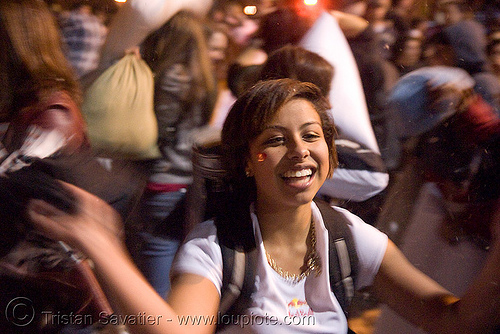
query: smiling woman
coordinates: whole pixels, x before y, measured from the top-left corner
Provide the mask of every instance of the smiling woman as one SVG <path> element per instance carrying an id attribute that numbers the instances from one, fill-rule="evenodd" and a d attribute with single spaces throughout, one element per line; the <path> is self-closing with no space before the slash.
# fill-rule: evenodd
<path id="1" fill-rule="evenodd" d="M 296 165 L 295 170 L 302 167 L 307 160 L 310 165 L 313 157 L 298 157 L 302 154 L 310 155 L 309 150 L 312 144 L 324 146 L 327 161 L 326 165 L 327 169 L 322 178 L 330 176 L 337 164 L 334 141 L 335 128 L 332 121 L 327 112 L 329 104 L 318 91 L 317 87 L 311 84 L 298 85 L 294 80 L 287 79 L 271 81 L 275 87 L 270 84 L 259 86 L 239 101 L 248 101 L 247 105 L 237 102 L 228 116 L 223 129 L 222 138 L 225 163 L 230 176 L 229 183 L 243 185 L 247 188 L 243 193 L 248 195 L 246 205 L 255 200 L 254 181 L 246 176 L 254 169 L 271 165 L 271 158 L 276 159 L 274 152 L 278 151 L 288 156 L 290 161 L 294 161 Z M 258 154 L 263 153 L 268 157 L 263 162 L 259 162 Z M 290 122 L 298 121 L 292 129 L 288 127 Z M 267 173 L 261 173 L 257 178 L 265 178 Z M 312 170 L 316 171 L 318 167 L 315 162 Z M 301 146 L 308 143 L 307 147 Z"/>

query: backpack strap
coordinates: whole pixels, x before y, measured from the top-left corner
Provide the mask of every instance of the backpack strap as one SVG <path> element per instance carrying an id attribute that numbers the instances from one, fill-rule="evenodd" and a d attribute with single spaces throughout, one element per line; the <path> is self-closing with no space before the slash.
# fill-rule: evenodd
<path id="1" fill-rule="evenodd" d="M 248 281 L 249 272 L 251 268 L 248 268 L 247 253 L 239 250 L 232 249 L 221 244 L 221 249 L 223 260 L 223 279 L 221 293 L 221 298 L 219 308 L 220 314 L 225 314 L 229 311 L 240 296 L 242 292 L 245 281 L 245 277 Z"/>
<path id="2" fill-rule="evenodd" d="M 219 306 L 219 314 L 224 315 L 241 315 L 249 306 L 251 299 L 251 295 L 254 291 L 257 260 L 258 256 L 256 248 L 247 252 L 220 244 L 223 263 L 223 276 L 221 292 L 221 298 Z M 218 329 L 222 328 L 226 324 L 217 324 Z"/>
<path id="3" fill-rule="evenodd" d="M 355 282 L 358 270 L 358 259 L 352 235 L 348 225 L 348 221 L 346 217 L 322 201 L 314 200 L 320 210 L 325 226 L 328 231 L 329 239 L 329 263 L 330 285 L 332 291 L 347 317 L 347 310 L 354 295 L 355 289 Z"/>

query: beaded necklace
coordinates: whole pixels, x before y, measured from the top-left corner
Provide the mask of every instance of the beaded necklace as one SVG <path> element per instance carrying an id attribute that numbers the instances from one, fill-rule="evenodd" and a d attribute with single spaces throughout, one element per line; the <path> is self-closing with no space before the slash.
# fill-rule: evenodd
<path id="1" fill-rule="evenodd" d="M 311 220 L 309 235 L 309 239 L 311 247 L 311 251 L 310 251 L 306 261 L 305 267 L 300 274 L 292 274 L 282 268 L 276 264 L 276 262 L 266 250 L 266 256 L 268 263 L 274 271 L 278 273 L 282 277 L 286 280 L 293 284 L 296 284 L 311 274 L 312 271 L 316 271 L 316 275 L 319 275 L 321 272 L 321 264 L 320 257 L 316 249 L 316 242 L 315 225 L 313 220 Z"/>

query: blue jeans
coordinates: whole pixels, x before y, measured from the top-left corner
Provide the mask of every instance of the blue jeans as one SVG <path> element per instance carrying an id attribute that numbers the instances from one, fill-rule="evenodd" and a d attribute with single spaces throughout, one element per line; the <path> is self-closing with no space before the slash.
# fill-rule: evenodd
<path id="1" fill-rule="evenodd" d="M 137 264 L 149 282 L 161 297 L 165 297 L 170 289 L 170 285 L 169 274 L 172 262 L 180 243 L 177 239 L 165 237 L 159 237 L 147 232 L 141 232 L 139 236 L 141 244 L 138 262 Z"/>
<path id="2" fill-rule="evenodd" d="M 140 209 L 140 214 L 144 229 L 138 233 L 138 241 L 140 245 L 138 248 L 138 254 L 135 255 L 135 260 L 139 268 L 156 291 L 163 297 L 165 297 L 170 288 L 169 274 L 171 265 L 176 252 L 180 244 L 184 219 L 184 204 L 186 192 L 182 190 L 174 192 L 147 192 L 141 200 Z"/>

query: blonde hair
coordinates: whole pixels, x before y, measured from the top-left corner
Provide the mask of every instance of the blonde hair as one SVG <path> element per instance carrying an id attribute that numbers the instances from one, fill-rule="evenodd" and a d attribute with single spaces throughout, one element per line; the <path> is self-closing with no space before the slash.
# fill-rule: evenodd
<path id="1" fill-rule="evenodd" d="M 159 29 L 146 38 L 142 45 L 142 54 L 144 59 L 156 75 L 161 75 L 167 69 L 175 64 L 181 63 L 192 69 L 194 81 L 198 87 L 207 92 L 209 100 L 212 100 L 212 108 L 215 101 L 217 89 L 217 85 L 211 61 L 208 55 L 208 46 L 201 19 L 192 13 L 187 11 L 180 11 Z"/>
<path id="2" fill-rule="evenodd" d="M 70 64 L 64 56 L 60 34 L 54 17 L 44 2 L 39 0 L 1 0 L 0 5 L 0 47 L 2 51 L 0 58 L 0 81 L 2 88 L 0 95 L 0 119 L 9 119 L 23 106 L 32 102 L 50 91 L 63 90 L 67 91 L 75 102 L 81 103 L 81 94 L 79 85 Z"/>

